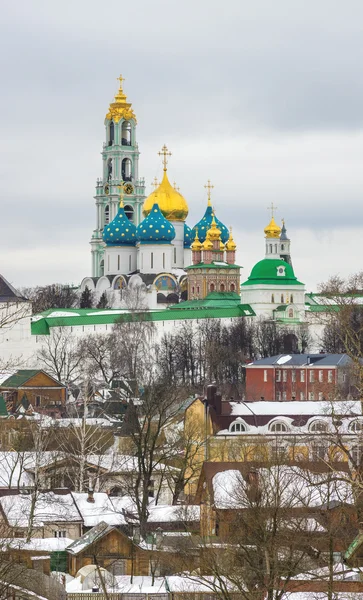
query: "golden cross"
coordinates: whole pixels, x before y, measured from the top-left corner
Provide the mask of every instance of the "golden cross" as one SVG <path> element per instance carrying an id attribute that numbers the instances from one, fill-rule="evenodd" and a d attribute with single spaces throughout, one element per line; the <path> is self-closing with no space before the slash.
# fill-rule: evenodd
<path id="1" fill-rule="evenodd" d="M 151 185 L 155 188 L 153 189 L 156 190 L 156 189 L 159 185 L 158 180 L 157 182 L 157 177 L 155 176 L 153 181 Z"/>
<path id="2" fill-rule="evenodd" d="M 167 165 L 168 161 L 167 160 L 167 156 L 171 156 L 172 154 L 172 153 L 168 151 L 168 149 L 165 144 L 164 145 L 161 150 L 158 154 L 159 156 L 163 156 L 163 160 L 162 158 L 164 170 L 165 172 L 167 169 Z"/>
<path id="3" fill-rule="evenodd" d="M 174 180 L 173 186 L 175 190 L 179 192 L 180 188 L 181 187 L 177 187 L 177 185 L 175 181 Z"/>
<path id="4" fill-rule="evenodd" d="M 267 210 L 271 210 L 271 218 L 275 217 L 274 216 L 274 211 L 276 211 L 278 207 L 273 204 L 273 202 L 271 202 L 271 206 L 267 207 Z"/>
<path id="5" fill-rule="evenodd" d="M 121 74 L 120 75 L 117 79 L 120 83 L 120 88 L 122 88 L 122 82 L 126 79 L 124 78 L 123 78 Z"/>
<path id="6" fill-rule="evenodd" d="M 207 183 L 204 187 L 206 189 L 207 189 L 208 199 L 208 203 L 210 206 L 211 194 L 211 190 L 215 188 L 214 187 L 211 183 L 209 179 Z"/>

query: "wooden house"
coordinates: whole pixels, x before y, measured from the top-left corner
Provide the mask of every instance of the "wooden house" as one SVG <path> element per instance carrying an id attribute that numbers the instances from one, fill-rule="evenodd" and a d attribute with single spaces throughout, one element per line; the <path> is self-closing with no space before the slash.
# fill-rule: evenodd
<path id="1" fill-rule="evenodd" d="M 5 399 L 8 411 L 14 413 L 21 405 L 26 411 L 31 405 L 35 411 L 56 417 L 61 415 L 64 410 L 66 401 L 66 386 L 42 370 L 37 370 L 26 369 L 17 371 L 4 380 L 0 386 L 0 393 Z"/>

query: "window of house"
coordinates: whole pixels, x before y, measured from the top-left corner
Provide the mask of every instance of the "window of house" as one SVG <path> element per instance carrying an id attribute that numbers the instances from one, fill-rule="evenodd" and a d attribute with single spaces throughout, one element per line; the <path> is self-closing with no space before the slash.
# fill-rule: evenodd
<path id="1" fill-rule="evenodd" d="M 332 370 L 328 370 L 328 383 L 332 383 L 333 381 L 333 372 Z"/>
<path id="2" fill-rule="evenodd" d="M 363 424 L 362 422 L 358 420 L 355 420 L 350 424 L 349 429 L 351 432 L 358 433 L 362 431 L 363 429 Z"/>
<path id="3" fill-rule="evenodd" d="M 315 374 L 313 370 L 310 370 L 309 373 L 309 382 L 312 383 L 313 383 L 315 378 Z"/>
<path id="4" fill-rule="evenodd" d="M 326 449 L 325 445 L 321 444 L 314 444 L 312 448 L 312 460 L 318 461 L 321 460 L 325 460 L 326 456 Z"/>
<path id="5" fill-rule="evenodd" d="M 314 401 L 315 400 L 314 393 L 315 392 L 309 392 L 309 399 L 310 401 Z"/>
<path id="6" fill-rule="evenodd" d="M 282 400 L 285 401 L 287 400 L 287 393 L 284 391 L 282 394 Z"/>
<path id="7" fill-rule="evenodd" d="M 281 401 L 281 392 L 277 391 L 279 392 L 276 392 L 276 399 L 277 401 Z"/>
<path id="8" fill-rule="evenodd" d="M 281 372 L 280 370 L 276 370 L 276 382 L 280 382 L 281 380 Z"/>
<path id="9" fill-rule="evenodd" d="M 285 303 L 284 302 L 284 296 L 285 295 L 281 294 L 281 304 Z"/>
<path id="10" fill-rule="evenodd" d="M 287 370 L 283 370 L 282 372 L 283 376 L 283 382 L 287 382 Z"/>
<path id="11" fill-rule="evenodd" d="M 39 407 L 41 404 L 41 396 L 36 396 L 36 407 Z"/>
<path id="12" fill-rule="evenodd" d="M 323 392 L 320 391 L 318 394 L 318 398 L 320 402 L 321 401 L 324 400 L 324 396 Z"/>
<path id="13" fill-rule="evenodd" d="M 274 294 L 272 294 L 271 297 L 271 303 L 275 303 Z"/>
<path id="14" fill-rule="evenodd" d="M 300 392 L 300 400 L 303 401 L 305 400 L 305 394 L 304 392 Z"/>
<path id="15" fill-rule="evenodd" d="M 293 303 L 293 294 L 291 294 L 290 297 L 290 303 Z"/>
<path id="16" fill-rule="evenodd" d="M 291 372 L 291 379 L 294 384 L 296 381 L 296 372 L 297 371 L 293 370 Z"/>
<path id="17" fill-rule="evenodd" d="M 154 480 L 150 480 L 148 488 L 148 494 L 149 498 L 154 498 L 155 492 L 155 484 Z"/>
<path id="18" fill-rule="evenodd" d="M 323 381 L 323 372 L 324 374 L 323 370 L 319 370 L 319 382 L 322 383 Z"/>
<path id="19" fill-rule="evenodd" d="M 309 428 L 311 432 L 319 433 L 328 431 L 327 430 L 327 425 L 325 422 L 319 421 L 314 421 L 310 426 Z"/>
<path id="20" fill-rule="evenodd" d="M 266 368 L 264 371 L 264 382 L 267 382 L 268 380 L 268 372 Z"/>
<path id="21" fill-rule="evenodd" d="M 351 459 L 354 467 L 359 466 L 362 462 L 362 447 L 359 445 L 357 445 L 352 448 L 351 447 L 350 453 Z"/>
<path id="22" fill-rule="evenodd" d="M 244 424 L 239 422 L 237 423 L 233 423 L 231 426 L 230 431 L 233 432 L 242 432 L 246 431 L 246 428 Z"/>
<path id="23" fill-rule="evenodd" d="M 281 422 L 275 422 L 270 425 L 270 431 L 275 433 L 286 432 L 287 430 L 287 426 L 285 423 Z"/>
<path id="24" fill-rule="evenodd" d="M 276 460 L 283 458 L 285 454 L 286 450 L 285 446 L 281 444 L 277 444 L 273 446 L 272 451 L 272 457 L 275 461 Z"/>
<path id="25" fill-rule="evenodd" d="M 303 368 L 300 372 L 300 382 L 305 382 L 305 371 Z"/>
<path id="26" fill-rule="evenodd" d="M 66 536 L 66 530 L 55 530 L 53 531 L 54 537 L 61 538 L 65 538 Z"/>

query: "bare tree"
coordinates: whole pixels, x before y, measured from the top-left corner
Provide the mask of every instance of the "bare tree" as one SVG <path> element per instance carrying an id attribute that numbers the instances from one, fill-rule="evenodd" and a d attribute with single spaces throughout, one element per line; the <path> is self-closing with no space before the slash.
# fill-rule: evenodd
<path id="1" fill-rule="evenodd" d="M 49 309 L 62 308 L 72 308 L 78 305 L 79 300 L 76 288 L 69 285 L 66 285 L 57 283 L 45 286 L 39 286 L 32 288 L 28 288 L 24 290 L 27 296 L 32 303 L 33 307 L 33 315 Z"/>
<path id="2" fill-rule="evenodd" d="M 43 336 L 42 346 L 38 353 L 38 358 L 43 368 L 58 380 L 67 383 L 77 380 L 79 376 L 83 358 L 81 353 L 78 349 L 77 344 L 69 331 L 65 326 L 58 328 L 53 328 L 50 336 Z"/>

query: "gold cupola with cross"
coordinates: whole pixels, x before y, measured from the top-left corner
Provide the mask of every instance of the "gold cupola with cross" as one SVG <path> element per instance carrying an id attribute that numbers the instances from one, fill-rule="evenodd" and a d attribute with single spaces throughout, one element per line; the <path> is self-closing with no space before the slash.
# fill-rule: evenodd
<path id="1" fill-rule="evenodd" d="M 143 213 L 146 217 L 150 212 L 154 204 L 158 203 L 160 209 L 165 218 L 171 221 L 185 221 L 188 214 L 188 206 L 185 199 L 176 188 L 169 181 L 167 174 L 167 157 L 171 156 L 171 151 L 170 153 L 165 144 L 158 154 L 162 157 L 163 167 L 163 177 L 161 182 L 147 198 L 145 199 L 143 207 Z"/>
<path id="2" fill-rule="evenodd" d="M 106 115 L 106 119 L 111 120 L 117 124 L 121 119 L 129 120 L 133 119 L 137 123 L 136 117 L 131 104 L 127 102 L 127 98 L 123 90 L 122 84 L 125 79 L 121 75 L 117 78 L 119 82 L 119 88 L 114 98 L 114 102 L 110 103 L 109 109 Z"/>
<path id="3" fill-rule="evenodd" d="M 277 239 L 280 237 L 281 231 L 281 227 L 277 225 L 277 224 L 274 219 L 274 213 L 277 208 L 272 202 L 270 207 L 268 207 L 268 210 L 271 210 L 271 219 L 269 224 L 264 228 L 265 237 L 269 239 L 271 238 L 273 239 Z"/>

